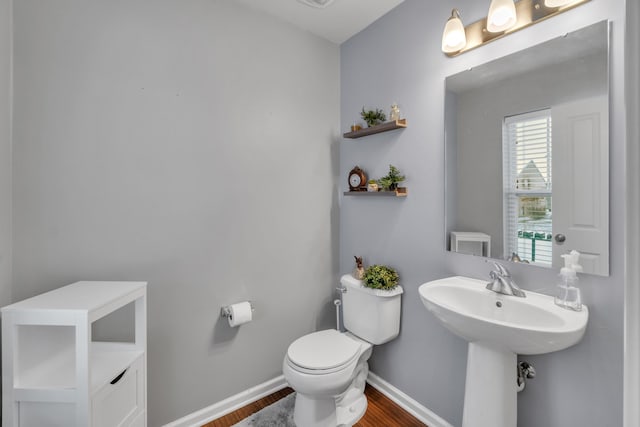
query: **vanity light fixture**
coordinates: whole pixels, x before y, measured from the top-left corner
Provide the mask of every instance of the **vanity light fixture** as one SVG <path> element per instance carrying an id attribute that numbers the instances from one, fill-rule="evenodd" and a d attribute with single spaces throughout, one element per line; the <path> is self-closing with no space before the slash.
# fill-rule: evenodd
<path id="1" fill-rule="evenodd" d="M 457 9 L 453 9 L 450 17 L 447 21 L 443 32 L 442 43 L 442 51 L 446 53 L 454 53 L 464 48 L 467 42 L 466 40 L 465 29 Z"/>
<path id="2" fill-rule="evenodd" d="M 489 32 L 496 33 L 505 31 L 513 27 L 517 21 L 515 4 L 513 0 L 492 0 L 490 6 L 487 18 L 487 29 Z"/>
<path id="3" fill-rule="evenodd" d="M 511 0 L 492 0 L 487 18 L 479 20 L 465 27 L 461 31 L 462 23 L 458 10 L 454 9 L 444 28 L 442 42 L 442 50 L 447 56 L 452 57 L 473 49 L 517 31 L 586 3 L 592 0 L 521 0 L 517 1 Z"/>

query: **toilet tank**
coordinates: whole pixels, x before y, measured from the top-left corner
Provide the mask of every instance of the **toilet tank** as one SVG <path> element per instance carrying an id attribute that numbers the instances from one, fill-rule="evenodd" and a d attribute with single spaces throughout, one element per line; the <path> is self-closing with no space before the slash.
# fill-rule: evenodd
<path id="1" fill-rule="evenodd" d="M 383 344 L 395 338 L 399 334 L 401 310 L 401 296 L 403 289 L 399 286 L 392 290 L 386 290 L 372 289 L 362 286 L 362 281 L 356 279 L 350 275 L 343 275 L 340 282 L 346 290 L 342 295 L 343 321 L 346 329 L 357 336 L 373 344 Z"/>

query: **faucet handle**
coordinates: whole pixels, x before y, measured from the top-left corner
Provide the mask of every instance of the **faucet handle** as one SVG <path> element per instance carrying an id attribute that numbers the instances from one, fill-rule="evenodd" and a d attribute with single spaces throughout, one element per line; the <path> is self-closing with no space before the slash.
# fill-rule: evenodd
<path id="1" fill-rule="evenodd" d="M 501 264 L 497 262 L 493 262 L 493 263 L 497 270 L 497 272 L 500 276 L 505 277 L 510 277 L 510 272 Z"/>

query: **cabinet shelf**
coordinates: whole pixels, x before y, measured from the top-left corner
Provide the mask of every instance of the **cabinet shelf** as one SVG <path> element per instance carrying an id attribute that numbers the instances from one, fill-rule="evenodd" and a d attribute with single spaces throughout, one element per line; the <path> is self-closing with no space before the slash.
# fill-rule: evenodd
<path id="1" fill-rule="evenodd" d="M 406 187 L 399 187 L 396 191 L 376 191 L 378 192 L 370 191 L 345 191 L 343 194 L 346 196 L 372 197 L 406 197 L 408 192 Z"/>
<path id="2" fill-rule="evenodd" d="M 76 387 L 75 378 L 75 366 L 71 353 L 69 357 L 51 358 L 44 363 L 24 373 L 20 378 L 16 378 L 16 389 L 20 390 L 21 398 L 16 400 L 37 401 L 50 394 L 48 401 L 57 401 L 59 396 L 63 395 L 67 392 L 74 392 Z M 91 358 L 91 389 L 92 393 L 107 383 L 111 381 L 126 368 L 132 365 L 135 360 L 142 356 L 144 352 L 136 349 L 132 344 L 120 343 L 94 343 Z"/>
<path id="3" fill-rule="evenodd" d="M 407 123 L 406 119 L 397 120 L 386 122 L 376 126 L 364 128 L 359 130 L 346 133 L 342 134 L 344 138 L 355 139 L 360 138 L 366 136 L 398 129 L 407 128 Z"/>

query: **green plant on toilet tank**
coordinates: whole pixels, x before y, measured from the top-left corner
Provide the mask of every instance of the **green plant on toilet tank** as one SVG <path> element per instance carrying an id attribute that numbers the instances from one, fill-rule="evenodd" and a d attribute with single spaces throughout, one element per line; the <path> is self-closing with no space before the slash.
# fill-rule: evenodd
<path id="1" fill-rule="evenodd" d="M 398 286 L 399 280 L 398 273 L 393 268 L 381 265 L 373 265 L 366 268 L 362 281 L 363 286 L 374 289 L 391 290 Z"/>

